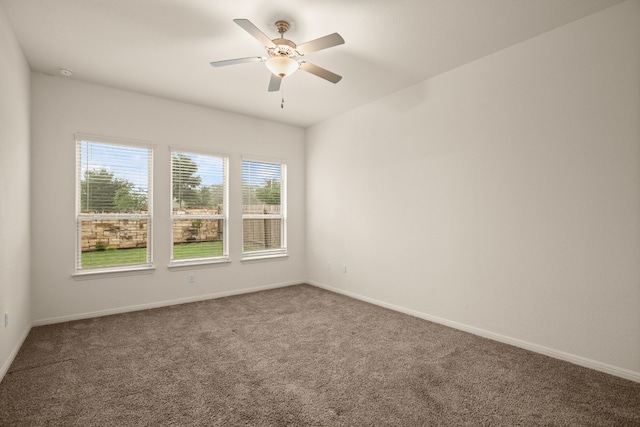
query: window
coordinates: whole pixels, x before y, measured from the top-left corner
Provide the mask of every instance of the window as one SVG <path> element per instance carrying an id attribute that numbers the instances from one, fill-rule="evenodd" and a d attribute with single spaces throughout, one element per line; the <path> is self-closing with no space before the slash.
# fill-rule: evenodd
<path id="1" fill-rule="evenodd" d="M 251 258 L 286 255 L 286 164 L 249 160 L 243 160 L 242 165 L 243 200 L 243 254 L 245 258 Z"/>
<path id="2" fill-rule="evenodd" d="M 228 158 L 204 153 L 171 149 L 172 173 L 171 178 L 172 222 L 172 249 L 171 264 L 175 265 L 224 261 L 228 259 L 227 228 L 228 219 L 227 208 L 227 180 Z"/>
<path id="3" fill-rule="evenodd" d="M 151 267 L 152 261 L 151 240 L 152 218 L 152 188 L 151 184 L 153 152 L 150 146 L 132 142 L 88 136 L 76 135 L 76 208 L 77 235 L 76 272 L 128 270 L 134 268 Z"/>

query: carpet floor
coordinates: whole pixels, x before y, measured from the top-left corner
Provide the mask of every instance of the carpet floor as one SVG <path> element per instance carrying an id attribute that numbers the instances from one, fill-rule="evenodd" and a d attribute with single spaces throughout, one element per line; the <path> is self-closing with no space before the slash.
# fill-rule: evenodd
<path id="1" fill-rule="evenodd" d="M 581 367 L 396 312 L 307 285 L 299 285 L 250 294 L 33 328 L 0 386 L 0 426 L 286 426 L 556 426 L 640 426 L 640 384 Z"/>

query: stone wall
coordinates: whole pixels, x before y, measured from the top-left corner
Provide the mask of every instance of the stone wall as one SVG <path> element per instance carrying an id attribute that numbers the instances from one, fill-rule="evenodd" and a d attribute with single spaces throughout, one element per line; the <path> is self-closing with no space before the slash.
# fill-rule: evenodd
<path id="1" fill-rule="evenodd" d="M 82 252 L 98 250 L 139 248 L 147 246 L 147 220 L 95 220 L 82 222 Z M 186 220 L 175 220 L 173 226 L 173 243 L 187 243 L 207 241 L 217 241 L 222 240 L 222 220 L 190 219 Z"/>
<path id="2" fill-rule="evenodd" d="M 147 246 L 147 220 L 124 220 L 94 220 L 82 222 L 82 238 L 81 240 L 83 252 L 97 250 L 138 248 Z"/>
<path id="3" fill-rule="evenodd" d="M 82 252 L 97 250 L 139 248 L 147 246 L 147 220 L 126 220 L 94 220 L 82 222 Z M 223 237 L 223 220 L 195 219 L 173 220 L 173 243 L 183 243 L 221 241 Z M 245 220 L 243 230 L 245 246 L 250 250 L 268 249 L 281 246 L 280 219 Z M 278 214 L 281 206 L 273 205 L 256 205 L 254 206 L 244 206 L 243 212 L 254 214 Z M 212 214 L 211 211 L 188 210 L 178 212 L 194 215 Z"/>
<path id="4" fill-rule="evenodd" d="M 221 220 L 190 219 L 186 220 L 174 220 L 173 225 L 173 243 L 209 242 L 222 240 L 222 233 L 223 229 Z"/>

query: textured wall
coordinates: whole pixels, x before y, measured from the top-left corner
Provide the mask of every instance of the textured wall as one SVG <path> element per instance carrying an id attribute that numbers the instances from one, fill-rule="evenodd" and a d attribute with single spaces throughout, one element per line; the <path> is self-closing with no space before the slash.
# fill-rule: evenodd
<path id="1" fill-rule="evenodd" d="M 298 128 L 76 81 L 34 73 L 32 77 L 33 105 L 33 234 L 39 236 L 33 251 L 33 317 L 37 323 L 120 311 L 243 291 L 254 288 L 301 282 L 305 280 L 304 235 L 304 131 Z M 146 141 L 155 146 L 154 155 L 152 245 L 155 270 L 151 274 L 98 277 L 88 281 L 73 278 L 76 235 L 75 222 L 75 153 L 74 136 L 76 132 Z M 225 153 L 229 156 L 229 248 L 231 263 L 197 268 L 168 268 L 171 251 L 170 146 Z M 242 249 L 242 172 L 241 161 L 243 156 L 281 159 L 287 163 L 289 175 L 289 258 L 240 263 Z M 51 218 L 57 218 L 59 226 L 51 227 Z"/>
<path id="2" fill-rule="evenodd" d="M 571 356 L 575 362 L 583 359 L 640 377 L 640 63 L 640 1 L 628 1 L 436 77 L 308 129 L 307 139 L 307 274 L 311 281 L 517 342 Z"/>
<path id="3" fill-rule="evenodd" d="M 30 74 L 28 66 L 0 4 L 0 379 L 4 375 L 8 365 L 31 326 L 31 298 L 30 251 L 31 244 L 30 223 Z M 4 321 L 4 313 L 9 313 L 9 324 L 5 328 Z"/>

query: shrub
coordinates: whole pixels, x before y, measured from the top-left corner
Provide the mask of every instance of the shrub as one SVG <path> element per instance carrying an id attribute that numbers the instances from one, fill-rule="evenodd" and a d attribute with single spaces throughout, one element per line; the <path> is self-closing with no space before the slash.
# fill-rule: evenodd
<path id="1" fill-rule="evenodd" d="M 106 243 L 101 241 L 97 241 L 95 244 L 95 250 L 98 251 L 104 251 L 106 248 Z"/>

